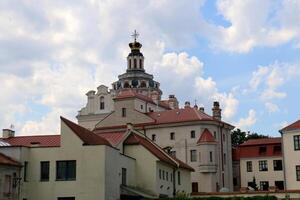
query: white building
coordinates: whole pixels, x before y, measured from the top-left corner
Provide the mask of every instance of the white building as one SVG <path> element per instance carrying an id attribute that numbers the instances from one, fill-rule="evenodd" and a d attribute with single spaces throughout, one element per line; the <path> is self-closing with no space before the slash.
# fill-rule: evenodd
<path id="1" fill-rule="evenodd" d="M 282 136 L 283 154 L 284 160 L 284 174 L 286 182 L 286 187 L 289 191 L 290 190 L 300 189 L 300 120 L 297 121 L 280 130 L 280 132 Z"/>

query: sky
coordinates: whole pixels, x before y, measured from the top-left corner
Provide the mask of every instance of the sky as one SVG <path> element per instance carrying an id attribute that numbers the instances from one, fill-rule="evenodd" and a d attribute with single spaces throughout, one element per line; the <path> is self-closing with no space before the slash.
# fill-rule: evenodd
<path id="1" fill-rule="evenodd" d="M 33 135 L 58 134 L 60 125 L 59 117 L 63 116 L 75 121 L 79 110 L 85 106 L 87 100 L 86 93 L 102 84 L 110 86 L 126 68 L 126 58 L 130 50 L 127 44 L 132 41 L 131 34 L 136 29 L 139 33 L 138 41 L 143 44 L 142 51 L 145 57 L 145 67 L 147 72 L 153 74 L 156 81 L 160 81 L 164 99 L 170 94 L 175 94 L 182 106 L 185 101 L 197 102 L 198 106 L 204 106 L 207 113 L 211 115 L 212 101 L 219 101 L 222 109 L 222 119 L 245 131 L 255 132 L 272 136 L 280 136 L 279 129 L 299 119 L 300 68 L 300 0 L 175 0 L 58 0 L 0 0 L 0 128 L 10 128 L 12 124 L 17 135 Z"/>

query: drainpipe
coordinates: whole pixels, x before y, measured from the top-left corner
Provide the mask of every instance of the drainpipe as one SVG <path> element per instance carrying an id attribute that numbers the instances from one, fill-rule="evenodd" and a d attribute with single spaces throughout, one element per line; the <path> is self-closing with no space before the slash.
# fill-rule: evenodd
<path id="1" fill-rule="evenodd" d="M 188 157 L 187 148 L 187 139 L 185 139 L 185 162 L 187 163 L 188 162 L 188 158 L 186 157 Z"/>
<path id="2" fill-rule="evenodd" d="M 281 135 L 281 147 L 282 151 L 281 149 L 282 153 L 283 165 L 283 170 L 284 174 L 283 172 L 284 176 L 284 190 L 287 190 L 286 175 L 285 163 L 284 148 L 283 137 L 283 133 L 281 130 L 279 131 Z"/>
<path id="3" fill-rule="evenodd" d="M 173 168 L 173 197 L 175 197 L 176 193 L 176 178 L 175 180 L 176 174 L 175 176 L 176 172 L 176 170 L 177 169 Z"/>
<path id="4" fill-rule="evenodd" d="M 224 187 L 224 157 L 223 153 L 224 155 L 223 148 L 223 130 L 224 124 L 220 124 L 220 132 L 221 138 L 220 136 L 221 140 L 221 158 L 222 172 L 221 171 L 222 177 L 221 175 L 222 179 L 222 187 Z"/>

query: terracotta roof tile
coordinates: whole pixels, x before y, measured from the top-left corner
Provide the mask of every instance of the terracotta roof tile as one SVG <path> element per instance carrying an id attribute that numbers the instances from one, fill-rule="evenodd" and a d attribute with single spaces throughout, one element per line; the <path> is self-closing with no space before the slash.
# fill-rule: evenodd
<path id="1" fill-rule="evenodd" d="M 280 130 L 281 131 L 288 131 L 298 129 L 300 129 L 300 120 L 297 121 L 287 126 Z"/>
<path id="2" fill-rule="evenodd" d="M 104 145 L 111 146 L 111 144 L 104 138 L 100 136 L 99 136 L 91 131 L 78 125 L 71 121 L 63 117 L 61 117 L 61 119 L 76 135 L 83 141 L 85 145 Z"/>
<path id="3" fill-rule="evenodd" d="M 210 131 L 206 128 L 205 128 L 200 137 L 198 141 L 197 140 L 197 144 L 206 143 L 216 143 L 216 141 L 214 137 Z"/>
<path id="4" fill-rule="evenodd" d="M 117 132 L 104 132 L 100 133 L 94 132 L 98 135 L 104 138 L 110 142 L 113 146 L 116 146 L 123 138 L 126 132 L 127 131 L 121 131 Z"/>
<path id="5" fill-rule="evenodd" d="M 260 145 L 275 144 L 281 144 L 281 138 L 279 137 L 275 137 L 277 138 L 268 138 L 254 139 L 250 139 L 243 143 L 238 146 L 245 146 Z"/>
<path id="6" fill-rule="evenodd" d="M 13 146 L 24 146 L 28 147 L 36 145 L 42 147 L 59 147 L 60 145 L 60 135 L 40 135 L 36 136 L 19 136 L 6 138 L 2 138 L 2 140 L 8 143 Z"/>
<path id="7" fill-rule="evenodd" d="M 213 117 L 210 116 L 194 108 L 188 107 L 181 109 L 175 109 L 163 111 L 146 113 L 150 116 L 150 117 L 156 120 L 156 124 L 174 123 L 192 121 L 214 121 Z"/>
<path id="8" fill-rule="evenodd" d="M 134 98 L 132 97 L 140 99 L 153 104 L 156 105 L 157 105 L 157 103 L 154 102 L 152 98 L 149 97 L 142 94 L 138 93 L 135 91 L 131 89 L 126 89 L 128 90 L 123 90 L 114 98 L 118 100 L 123 99 Z M 170 109 L 170 107 L 166 104 L 162 102 L 158 102 L 159 107 L 160 106 L 167 109 Z"/>
<path id="9" fill-rule="evenodd" d="M 5 165 L 16 166 L 21 167 L 21 163 L 20 163 L 9 157 L 1 153 L 0 154 L 0 165 Z"/>

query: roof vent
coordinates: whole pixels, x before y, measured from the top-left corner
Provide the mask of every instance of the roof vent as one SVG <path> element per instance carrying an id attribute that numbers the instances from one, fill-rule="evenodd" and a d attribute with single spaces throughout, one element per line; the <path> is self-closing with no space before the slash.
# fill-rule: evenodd
<path id="1" fill-rule="evenodd" d="M 2 132 L 2 136 L 3 138 L 7 138 L 14 137 L 15 133 L 15 131 L 10 129 L 3 129 Z"/>
<path id="2" fill-rule="evenodd" d="M 159 117 L 162 115 L 159 113 L 156 115 Z"/>
<path id="3" fill-rule="evenodd" d="M 175 113 L 178 115 L 181 113 L 178 111 Z"/>

